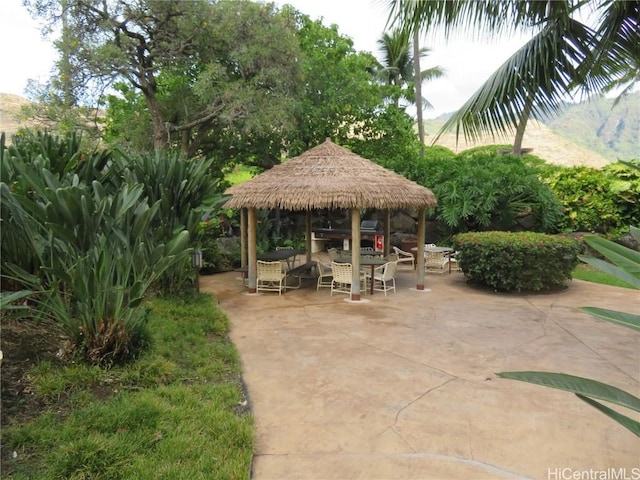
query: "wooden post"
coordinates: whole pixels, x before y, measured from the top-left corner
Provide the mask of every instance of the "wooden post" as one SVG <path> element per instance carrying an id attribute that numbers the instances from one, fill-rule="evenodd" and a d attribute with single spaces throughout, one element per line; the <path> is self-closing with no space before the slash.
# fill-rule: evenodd
<path id="1" fill-rule="evenodd" d="M 416 290 L 424 290 L 425 276 L 425 263 L 424 246 L 426 234 L 425 208 L 418 209 L 418 224 L 416 261 L 417 269 L 417 281 Z"/>
<path id="2" fill-rule="evenodd" d="M 257 279 L 257 234 L 256 236 L 257 228 L 257 217 L 255 208 L 249 208 L 248 211 L 248 287 L 249 293 L 256 293 L 257 291 L 256 285 Z"/>
<path id="3" fill-rule="evenodd" d="M 312 240 L 311 235 L 312 237 L 311 224 L 311 210 L 307 210 L 306 213 L 305 234 L 306 240 L 306 263 L 311 262 L 312 250 Z"/>
<path id="4" fill-rule="evenodd" d="M 246 267 L 248 263 L 247 254 L 247 211 L 245 208 L 241 208 L 240 213 L 240 232 L 241 254 L 241 267 Z"/>
<path id="5" fill-rule="evenodd" d="M 352 277 L 351 300 L 357 301 L 361 301 L 360 290 L 360 257 L 361 239 L 360 222 L 361 224 L 360 215 L 360 210 L 354 207 L 351 212 L 352 244 L 351 248 L 352 256 Z"/>

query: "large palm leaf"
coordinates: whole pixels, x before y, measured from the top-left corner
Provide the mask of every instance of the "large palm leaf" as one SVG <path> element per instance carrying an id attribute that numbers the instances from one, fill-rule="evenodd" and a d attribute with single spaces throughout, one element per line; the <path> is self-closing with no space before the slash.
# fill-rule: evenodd
<path id="1" fill-rule="evenodd" d="M 591 56 L 588 46 L 593 45 L 593 32 L 580 22 L 568 18 L 550 22 L 537 34 L 506 61 L 445 124 L 437 135 L 435 141 L 443 133 L 454 127 L 458 138 L 461 130 L 466 140 L 475 140 L 487 133 L 494 136 L 507 132 L 512 132 L 531 115 L 535 118 L 540 118 L 551 114 L 561 106 L 563 100 L 568 99 L 573 92 L 576 66 Z"/>

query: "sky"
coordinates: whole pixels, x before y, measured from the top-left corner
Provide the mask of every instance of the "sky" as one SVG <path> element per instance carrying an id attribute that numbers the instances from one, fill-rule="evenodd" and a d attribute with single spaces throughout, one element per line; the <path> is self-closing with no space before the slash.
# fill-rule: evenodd
<path id="1" fill-rule="evenodd" d="M 446 42 L 439 38 L 425 38 L 421 45 L 431 49 L 431 53 L 421 63 L 422 69 L 438 66 L 445 70 L 444 78 L 423 84 L 423 95 L 435 107 L 424 112 L 425 118 L 434 118 L 439 115 L 457 110 L 503 62 L 528 40 L 524 37 L 515 37 L 509 40 L 479 42 L 457 37 Z M 38 23 L 31 18 L 20 0 L 2 0 L 0 7 L 0 41 L 3 46 L 2 71 L 0 75 L 0 92 L 25 96 L 25 88 L 29 79 L 45 82 L 58 55 L 48 40 L 42 40 Z M 325 25 L 337 24 L 340 34 L 352 38 L 356 50 L 370 52 L 381 59 L 377 41 L 384 32 L 388 14 L 384 0 L 275 0 L 277 5 L 290 4 L 303 13 L 309 15 L 313 20 L 322 19 Z"/>

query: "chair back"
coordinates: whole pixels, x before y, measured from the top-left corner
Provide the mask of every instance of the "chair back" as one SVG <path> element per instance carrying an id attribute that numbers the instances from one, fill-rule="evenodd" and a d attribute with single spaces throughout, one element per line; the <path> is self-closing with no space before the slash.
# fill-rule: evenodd
<path id="1" fill-rule="evenodd" d="M 429 270 L 443 270 L 445 265 L 448 260 L 443 252 L 437 252 L 425 251 L 425 268 Z"/>
<path id="2" fill-rule="evenodd" d="M 383 280 L 389 280 L 393 278 L 395 276 L 397 268 L 397 262 L 395 261 L 390 261 L 392 262 L 387 262 L 384 266 L 382 277 Z"/>
<path id="3" fill-rule="evenodd" d="M 275 249 L 276 251 L 285 250 L 292 250 L 295 248 L 292 246 L 276 246 Z"/>
<path id="4" fill-rule="evenodd" d="M 280 261 L 265 261 L 257 260 L 257 279 L 265 281 L 280 281 L 283 276 L 282 265 Z"/>
<path id="5" fill-rule="evenodd" d="M 328 251 L 329 256 L 332 262 L 340 259 L 341 258 L 340 254 L 337 249 L 333 248 L 329 248 Z"/>
<path id="6" fill-rule="evenodd" d="M 333 274 L 334 283 L 335 282 L 343 284 L 352 284 L 352 263 L 344 263 L 332 262 L 331 267 Z"/>

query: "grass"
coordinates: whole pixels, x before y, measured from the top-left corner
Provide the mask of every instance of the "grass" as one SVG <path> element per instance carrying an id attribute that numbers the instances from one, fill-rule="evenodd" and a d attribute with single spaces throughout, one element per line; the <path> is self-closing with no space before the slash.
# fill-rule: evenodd
<path id="1" fill-rule="evenodd" d="M 78 364 L 40 363 L 29 372 L 33 391 L 48 407 L 32 421 L 3 428 L 3 448 L 15 453 L 12 459 L 3 465 L 3 478 L 28 479 L 88 478 L 97 479 L 247 479 L 253 447 L 252 419 L 248 412 L 240 375 L 240 363 L 235 348 L 228 338 L 229 323 L 225 315 L 217 309 L 211 295 L 201 294 L 178 299 L 155 299 L 149 302 L 152 346 L 135 362 L 108 370 Z"/>
<path id="2" fill-rule="evenodd" d="M 630 285 L 615 277 L 595 268 L 588 264 L 580 263 L 572 273 L 572 278 L 602 284 L 627 288 L 634 288 Z"/>

